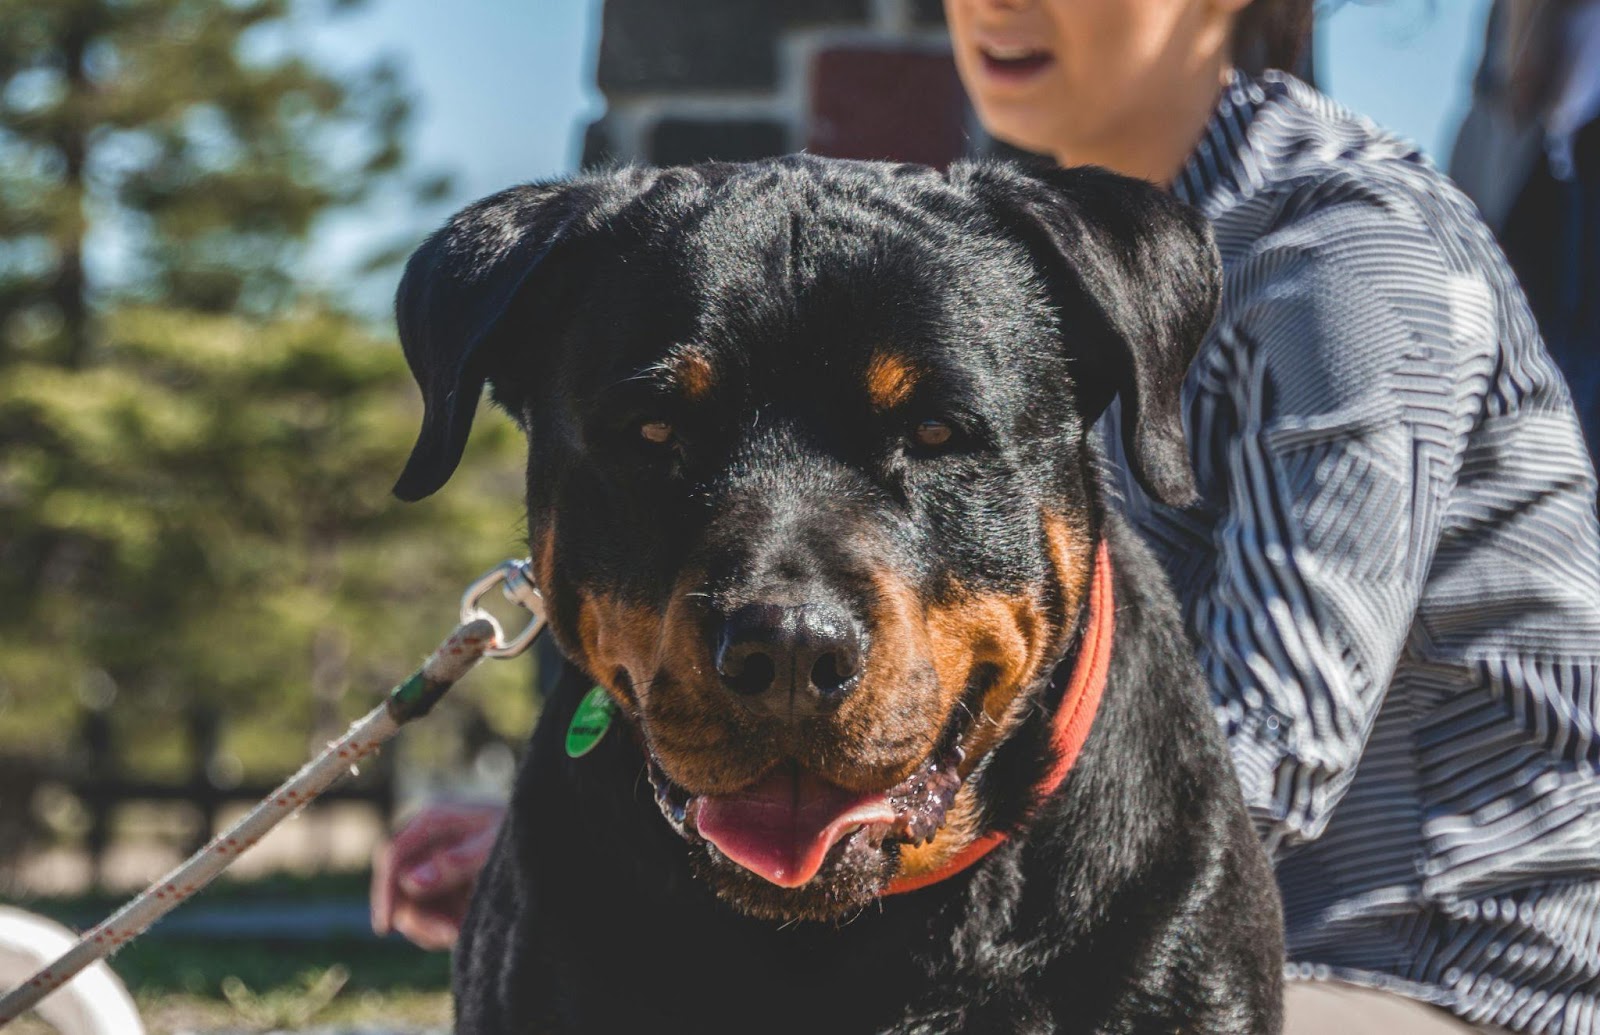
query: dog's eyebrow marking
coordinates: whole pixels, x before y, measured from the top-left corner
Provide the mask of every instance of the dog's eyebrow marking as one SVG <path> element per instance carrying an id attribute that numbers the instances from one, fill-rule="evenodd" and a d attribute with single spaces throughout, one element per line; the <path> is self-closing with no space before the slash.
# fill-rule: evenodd
<path id="1" fill-rule="evenodd" d="M 710 393 L 715 383 L 715 372 L 708 356 L 697 346 L 681 345 L 674 347 L 654 369 L 665 375 L 669 381 L 677 387 L 689 402 L 703 401 Z"/>
<path id="2" fill-rule="evenodd" d="M 903 358 L 889 353 L 877 353 L 869 362 L 866 372 L 866 384 L 869 400 L 876 410 L 890 410 L 909 399 L 921 373 Z"/>

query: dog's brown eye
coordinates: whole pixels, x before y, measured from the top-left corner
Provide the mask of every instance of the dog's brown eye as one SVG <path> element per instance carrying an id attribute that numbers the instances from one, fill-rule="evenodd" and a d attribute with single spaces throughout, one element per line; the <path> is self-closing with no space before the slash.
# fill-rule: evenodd
<path id="1" fill-rule="evenodd" d="M 946 423 L 935 420 L 926 420 L 919 423 L 914 429 L 913 436 L 918 445 L 926 447 L 938 447 L 947 444 L 953 436 L 952 428 Z"/>
<path id="2" fill-rule="evenodd" d="M 674 438 L 674 429 L 670 423 L 663 421 L 648 421 L 641 424 L 639 430 L 642 437 L 649 442 L 656 444 L 666 444 Z"/>

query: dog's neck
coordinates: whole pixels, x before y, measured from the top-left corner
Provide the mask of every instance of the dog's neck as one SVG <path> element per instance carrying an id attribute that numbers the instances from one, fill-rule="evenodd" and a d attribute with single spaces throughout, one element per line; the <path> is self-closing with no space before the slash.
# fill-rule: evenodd
<path id="1" fill-rule="evenodd" d="M 1053 764 L 1036 785 L 1032 799 L 1035 804 L 1046 800 L 1057 790 L 1076 761 L 1091 730 L 1107 680 L 1114 632 L 1115 610 L 1112 573 L 1106 541 L 1102 538 L 1096 553 L 1085 620 L 1074 664 L 1053 716 L 1050 742 Z M 892 895 L 918 890 L 940 882 L 965 871 L 1009 838 L 1004 830 L 994 830 L 977 838 L 939 867 L 929 872 L 893 880 L 883 894 Z"/>

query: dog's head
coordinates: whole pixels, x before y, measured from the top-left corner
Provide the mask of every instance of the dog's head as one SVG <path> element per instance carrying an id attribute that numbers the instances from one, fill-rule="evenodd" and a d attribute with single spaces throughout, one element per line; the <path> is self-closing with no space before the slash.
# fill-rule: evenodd
<path id="1" fill-rule="evenodd" d="M 1086 430 L 1119 392 L 1131 465 L 1149 493 L 1176 504 L 1193 493 L 1179 410 L 1179 383 L 1218 300 L 1219 268 L 1205 221 L 1150 185 L 1095 170 L 1025 172 L 1010 166 L 959 164 L 946 175 L 931 169 L 793 158 L 770 163 L 616 172 L 509 190 L 465 209 L 412 256 L 397 301 L 401 339 L 427 404 L 421 436 L 395 491 L 407 500 L 434 493 L 456 468 L 484 383 L 527 433 L 530 547 L 551 623 L 562 649 L 608 690 L 642 736 L 658 798 L 701 872 L 736 908 L 768 918 L 834 918 L 880 895 L 890 880 L 930 872 L 982 833 L 986 813 L 977 771 L 1027 714 L 1070 642 L 1086 591 L 1097 527 Z"/>

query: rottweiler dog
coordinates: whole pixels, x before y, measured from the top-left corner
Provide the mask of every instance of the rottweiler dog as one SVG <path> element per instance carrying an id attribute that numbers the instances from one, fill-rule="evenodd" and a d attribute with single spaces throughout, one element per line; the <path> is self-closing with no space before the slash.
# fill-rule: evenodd
<path id="1" fill-rule="evenodd" d="M 457 1031 L 471 1033 L 1272 1033 L 1279 1027 L 1283 938 L 1273 875 L 1247 818 L 1205 690 L 1159 570 L 1109 506 L 1091 428 L 1115 396 L 1133 473 L 1156 499 L 1180 504 L 1194 495 L 1178 389 L 1218 301 L 1221 271 L 1205 220 L 1153 186 L 1107 173 L 965 162 L 948 170 L 796 157 L 760 163 L 611 171 L 504 191 L 462 210 L 411 257 L 396 298 L 400 339 L 425 397 L 425 423 L 395 492 L 408 501 L 437 491 L 457 466 L 484 385 L 526 433 L 529 547 L 556 641 L 573 666 L 547 701 L 456 952 Z"/>

